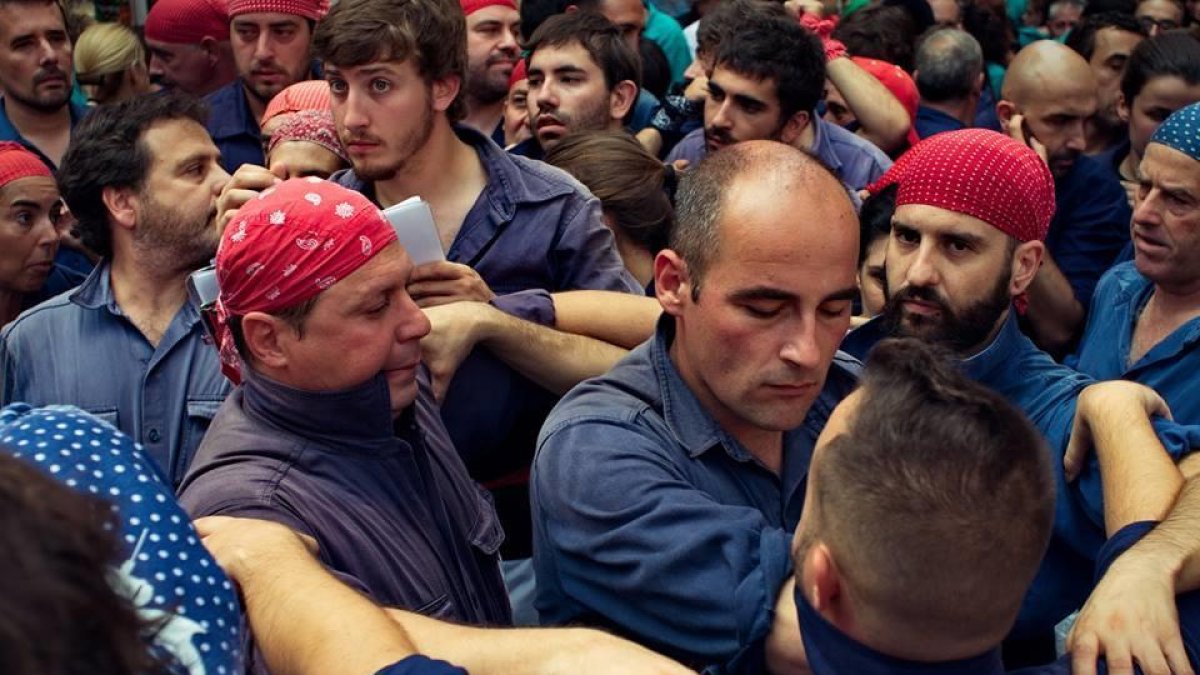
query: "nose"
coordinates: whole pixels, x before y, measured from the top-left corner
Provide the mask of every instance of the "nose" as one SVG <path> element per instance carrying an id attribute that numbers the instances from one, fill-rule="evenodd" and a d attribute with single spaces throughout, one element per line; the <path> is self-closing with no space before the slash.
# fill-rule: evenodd
<path id="1" fill-rule="evenodd" d="M 908 267 L 904 275 L 905 281 L 910 285 L 920 287 L 932 287 L 940 284 L 940 275 L 937 268 L 933 246 L 924 242 L 907 260 Z M 887 262 L 889 268 L 895 263 L 904 264 L 889 255 Z"/>
<path id="2" fill-rule="evenodd" d="M 1157 207 L 1156 193 L 1153 189 L 1144 196 L 1139 195 L 1135 197 L 1135 201 L 1132 219 L 1132 223 L 1145 228 L 1157 226 L 1160 222 L 1159 211 Z"/>
<path id="3" fill-rule="evenodd" d="M 556 93 L 550 81 L 548 80 L 542 82 L 535 92 L 531 86 L 529 100 L 534 102 L 535 107 L 530 110 L 531 114 L 535 111 L 547 111 L 556 109 L 558 102 Z"/>
<path id="4" fill-rule="evenodd" d="M 366 112 L 363 105 L 353 87 L 349 87 L 344 99 L 339 101 L 335 96 L 331 102 L 331 106 L 334 112 L 336 121 L 339 117 L 342 124 L 338 125 L 343 129 L 363 129 L 369 124 L 369 117 Z"/>
<path id="5" fill-rule="evenodd" d="M 427 316 L 417 305 L 407 291 L 400 291 L 399 308 L 403 315 L 402 319 L 398 324 L 396 330 L 396 338 L 398 342 L 408 342 L 421 339 L 431 332 L 431 324 Z"/>
<path id="6" fill-rule="evenodd" d="M 58 52 L 55 48 L 54 44 L 48 39 L 44 37 L 39 40 L 39 64 L 43 66 L 57 64 L 58 60 Z"/>
<path id="7" fill-rule="evenodd" d="M 54 224 L 51 219 L 49 214 L 44 214 L 40 219 L 38 223 L 38 235 L 37 246 L 43 248 L 52 250 L 57 247 L 64 233 L 65 228 L 61 229 Z"/>
<path id="8" fill-rule="evenodd" d="M 255 43 L 254 59 L 261 61 L 269 61 L 273 59 L 273 43 L 269 31 L 261 31 Z"/>
<path id="9" fill-rule="evenodd" d="M 161 79 L 165 73 L 164 72 L 164 68 L 161 59 L 156 55 L 151 55 L 149 66 L 149 74 L 152 79 Z"/>
<path id="10" fill-rule="evenodd" d="M 820 349 L 816 337 L 816 315 L 810 315 L 803 318 L 799 327 L 783 344 L 779 354 L 781 359 L 795 366 L 805 369 L 816 369 L 821 359 Z"/>
<path id="11" fill-rule="evenodd" d="M 501 32 L 501 41 L 498 46 L 498 49 L 515 54 L 518 50 L 517 36 L 515 32 L 505 27 Z"/>
<path id="12" fill-rule="evenodd" d="M 731 121 L 728 115 L 728 109 L 729 101 L 727 99 L 718 106 L 709 126 L 727 129 L 732 127 Z M 713 105 L 715 102 L 709 99 L 706 105 Z"/>
<path id="13" fill-rule="evenodd" d="M 1084 121 L 1082 118 L 1074 122 L 1070 127 L 1070 134 L 1067 141 L 1067 146 L 1069 149 L 1082 152 L 1086 147 L 1086 135 L 1084 125 Z"/>

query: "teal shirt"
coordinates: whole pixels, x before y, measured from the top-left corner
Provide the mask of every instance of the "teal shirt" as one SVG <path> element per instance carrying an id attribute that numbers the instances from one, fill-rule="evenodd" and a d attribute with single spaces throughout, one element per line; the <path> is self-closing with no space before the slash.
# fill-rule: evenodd
<path id="1" fill-rule="evenodd" d="M 675 19 L 651 5 L 647 5 L 646 23 L 643 32 L 643 37 L 656 43 L 663 51 L 670 67 L 673 83 L 681 83 L 684 78 L 684 72 L 692 62 L 692 55 L 682 28 Z"/>

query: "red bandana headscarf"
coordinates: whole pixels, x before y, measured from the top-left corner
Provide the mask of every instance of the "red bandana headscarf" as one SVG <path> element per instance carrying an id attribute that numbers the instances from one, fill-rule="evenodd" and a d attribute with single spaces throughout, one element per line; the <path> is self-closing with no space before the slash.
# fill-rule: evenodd
<path id="1" fill-rule="evenodd" d="M 267 148 L 268 157 L 280 143 L 295 141 L 304 141 L 316 144 L 330 151 L 346 164 L 350 163 L 349 157 L 338 135 L 332 113 L 328 111 L 304 110 L 290 115 L 272 135 Z"/>
<path id="2" fill-rule="evenodd" d="M 15 142 L 0 142 L 0 188 L 13 181 L 30 177 L 53 177 L 51 171 L 38 157 L 23 146 Z"/>
<path id="3" fill-rule="evenodd" d="M 381 211 L 359 193 L 318 178 L 291 179 L 267 190 L 241 208 L 226 227 L 217 255 L 216 270 L 220 293 L 216 306 L 218 339 L 224 374 L 237 385 L 241 379 L 241 363 L 228 327 L 228 318 L 254 311 L 272 313 L 293 307 L 314 297 L 366 264 L 374 255 L 398 238 Z"/>

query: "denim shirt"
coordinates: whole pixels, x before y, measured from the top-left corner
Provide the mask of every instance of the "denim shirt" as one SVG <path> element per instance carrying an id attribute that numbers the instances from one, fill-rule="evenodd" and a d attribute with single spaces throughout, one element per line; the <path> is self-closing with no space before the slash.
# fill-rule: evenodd
<path id="1" fill-rule="evenodd" d="M 960 130 L 967 127 L 961 121 L 940 110 L 922 105 L 918 109 L 914 125 L 918 136 L 922 140 L 939 133 Z"/>
<path id="2" fill-rule="evenodd" d="M 781 476 L 763 466 L 714 419 L 688 387 L 668 355 L 674 332 L 673 319 L 663 318 L 654 336 L 602 376 L 586 381 L 569 392 L 550 415 L 539 438 L 531 482 L 534 517 L 534 564 L 538 582 L 536 605 L 544 624 L 582 623 L 605 626 L 696 667 L 716 665 L 716 672 L 756 672 L 764 665 L 763 639 L 770 630 L 778 593 L 791 573 L 790 543 L 803 506 L 809 462 L 814 445 L 834 406 L 855 387 L 860 366 L 854 359 L 838 354 L 828 372 L 825 384 L 801 426 L 784 434 Z"/>
<path id="3" fill-rule="evenodd" d="M 1154 290 L 1154 284 L 1138 272 L 1132 261 L 1113 268 L 1101 279 L 1092 302 L 1087 324 L 1073 366 L 1097 379 L 1128 379 L 1152 387 L 1166 400 L 1176 420 L 1185 424 L 1200 424 L 1200 336 L 1200 318 L 1193 318 L 1176 329 L 1147 352 L 1135 363 L 1130 363 L 1130 350 L 1137 320 Z"/>
<path id="4" fill-rule="evenodd" d="M 43 163 L 53 171 L 57 171 L 57 166 L 38 148 L 22 136 L 7 116 L 4 99 L 0 96 L 0 141 L 12 141 L 21 144 L 39 157 Z M 89 113 L 88 107 L 74 103 L 68 103 L 70 115 L 70 124 L 72 128 Z"/>
<path id="5" fill-rule="evenodd" d="M 827 165 L 851 192 L 863 189 L 877 180 L 891 167 L 892 161 L 885 153 L 869 141 L 839 126 L 820 119 L 815 119 L 814 136 L 811 152 Z M 687 159 L 693 167 L 697 165 L 707 154 L 703 128 L 699 128 L 686 135 L 671 151 L 667 158 L 667 163 L 680 159 Z"/>
<path id="6" fill-rule="evenodd" d="M 1130 241 L 1129 229 L 1132 213 L 1125 191 L 1116 175 L 1106 166 L 1092 157 L 1080 156 L 1067 176 L 1056 181 L 1056 209 L 1046 239 L 1047 250 L 1070 284 L 1078 301 L 1085 307 L 1089 305 L 1094 289 L 1100 278 L 1117 260 Z"/>
<path id="7" fill-rule="evenodd" d="M 210 108 L 207 130 L 221 153 L 221 165 L 231 175 L 243 164 L 266 166 L 260 127 L 251 110 L 247 100 L 242 78 L 240 77 L 204 98 Z"/>
<path id="8" fill-rule="evenodd" d="M 231 387 L 220 371 L 217 350 L 206 341 L 200 317 L 190 303 L 184 302 L 155 348 L 124 314 L 116 302 L 110 283 L 110 263 L 105 259 L 78 288 L 51 299 L 21 314 L 0 333 L 0 373 L 3 379 L 2 404 L 20 401 L 35 405 L 72 404 L 108 422 L 141 443 L 170 485 L 178 486 L 219 405 Z"/>

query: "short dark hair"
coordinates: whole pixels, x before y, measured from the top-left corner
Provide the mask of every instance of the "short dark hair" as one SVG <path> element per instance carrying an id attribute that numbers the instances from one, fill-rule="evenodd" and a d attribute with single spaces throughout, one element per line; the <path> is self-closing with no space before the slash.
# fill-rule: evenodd
<path id="1" fill-rule="evenodd" d="M 523 41 L 528 41 L 544 21 L 552 16 L 564 13 L 570 4 L 570 0 L 523 0 L 519 4 L 520 28 Z"/>
<path id="2" fill-rule="evenodd" d="M 102 256 L 112 255 L 112 243 L 108 209 L 103 200 L 104 188 L 130 188 L 139 191 L 143 186 L 153 159 L 143 140 L 144 135 L 151 126 L 167 120 L 190 120 L 204 126 L 208 114 L 206 105 L 193 97 L 177 92 L 166 92 L 150 96 L 141 96 L 115 104 L 97 107 L 79 123 L 72 133 L 70 143 L 57 172 L 57 180 L 62 198 L 79 222 L 77 228 L 83 244 Z"/>
<path id="3" fill-rule="evenodd" d="M 820 39 L 792 20 L 766 16 L 755 16 L 747 19 L 741 29 L 721 44 L 714 65 L 757 80 L 774 80 L 779 101 L 781 122 L 800 111 L 813 112 L 824 93 L 826 75 L 824 51 Z"/>
<path id="4" fill-rule="evenodd" d="M 54 5 L 58 8 L 63 21 L 64 27 L 67 29 L 73 43 L 85 26 L 79 27 L 79 21 L 73 18 L 69 15 L 63 2 L 59 0 L 0 0 L 0 7 L 11 5 Z M 78 32 L 74 32 L 77 28 Z"/>
<path id="5" fill-rule="evenodd" d="M 334 4 L 329 12 L 317 25 L 313 39 L 314 54 L 323 61 L 337 67 L 355 67 L 377 62 L 414 59 L 418 71 L 427 83 L 449 77 L 458 77 L 464 88 L 467 68 L 465 17 L 459 3 L 452 0 L 342 0 Z M 445 113 L 451 123 L 462 119 L 466 113 L 465 97 L 461 88 L 459 95 Z"/>
<path id="6" fill-rule="evenodd" d="M 953 638 L 998 633 L 997 639 L 1009 630 L 1048 545 L 1054 517 L 1054 480 L 1046 441 L 1022 412 L 999 394 L 965 376 L 947 351 L 913 338 L 883 340 L 870 352 L 862 383 L 861 399 L 845 432 L 831 440 L 813 466 L 815 534 L 836 554 L 839 571 L 866 605 L 913 630 Z"/>
<path id="7" fill-rule="evenodd" d="M 1090 61 L 1095 51 L 1095 42 L 1096 34 L 1103 29 L 1112 28 L 1146 37 L 1147 33 L 1143 26 L 1134 18 L 1128 14 L 1116 12 L 1105 12 L 1088 16 L 1071 30 L 1065 42 L 1067 46 L 1082 56 L 1086 60 Z"/>
<path id="8" fill-rule="evenodd" d="M 1114 12 L 1132 16 L 1136 9 L 1138 3 L 1137 0 L 1089 0 L 1083 12 L 1084 17 L 1103 13 Z"/>
<path id="9" fill-rule="evenodd" d="M 578 11 L 552 16 L 540 25 L 526 45 L 527 62 L 531 63 L 533 54 L 539 49 L 545 47 L 560 47 L 575 44 L 581 45 L 603 73 L 607 90 L 611 91 L 619 82 L 629 80 L 641 87 L 641 70 L 640 59 L 623 38 L 618 27 L 602 15 L 591 12 Z"/>
<path id="10" fill-rule="evenodd" d="M 306 320 L 311 313 L 320 297 L 319 294 L 297 304 L 271 313 L 270 315 L 282 320 L 302 338 L 303 337 Z M 253 364 L 253 357 L 246 342 L 242 322 L 243 317 L 239 315 L 234 315 L 227 318 L 227 324 L 236 349 L 242 360 L 248 364 Z"/>
<path id="11" fill-rule="evenodd" d="M 873 5 L 857 11 L 845 18 L 834 30 L 833 37 L 843 42 L 848 52 L 855 56 L 879 59 L 899 66 L 910 74 L 914 68 L 914 53 L 913 46 L 919 33 L 912 15 L 902 8 L 893 6 Z"/>
<path id="12" fill-rule="evenodd" d="M 863 201 L 859 212 L 860 234 L 860 245 L 858 262 L 860 267 L 865 260 L 871 245 L 879 239 L 890 235 L 892 218 L 894 214 L 899 183 L 892 183 Z"/>
<path id="13" fill-rule="evenodd" d="M 1121 81 L 1121 90 L 1127 105 L 1132 106 L 1134 100 L 1149 81 L 1162 76 L 1176 76 L 1191 85 L 1200 84 L 1200 41 L 1185 30 L 1172 30 L 1144 40 L 1134 48 Z"/>
<path id="14" fill-rule="evenodd" d="M 158 627 L 144 623 L 130 600 L 118 594 L 109 583 L 109 575 L 121 562 L 121 548 L 116 536 L 116 518 L 108 502 L 67 488 L 33 466 L 13 456 L 8 448 L 0 448 L 0 574 L 9 581 L 0 585 L 0 603 L 9 608 L 0 624 L 0 660 L 7 675 L 113 673 L 144 674 L 173 672 L 152 651 L 146 639 Z"/>
<path id="15" fill-rule="evenodd" d="M 950 27 L 936 27 L 923 36 L 916 54 L 916 85 L 922 99 L 933 103 L 959 101 L 967 98 L 975 91 L 979 76 L 983 71 L 983 56 L 981 47 L 976 39 L 966 31 Z"/>
<path id="16" fill-rule="evenodd" d="M 782 4 L 765 0 L 723 0 L 700 19 L 697 31 L 697 56 L 702 54 L 715 58 L 722 44 L 732 36 L 742 32 L 745 22 L 753 17 L 770 16 L 784 19 L 788 16 Z"/>

